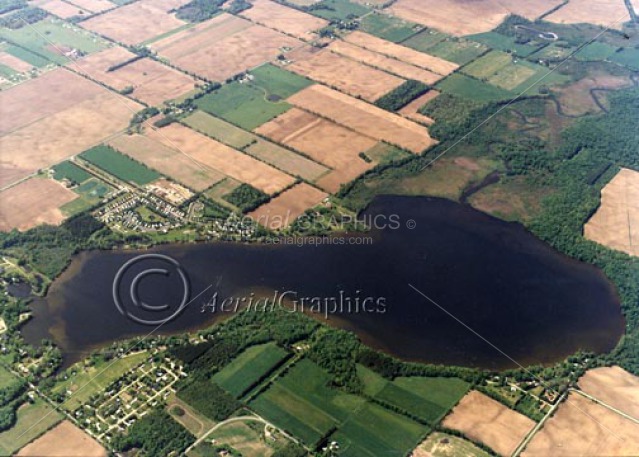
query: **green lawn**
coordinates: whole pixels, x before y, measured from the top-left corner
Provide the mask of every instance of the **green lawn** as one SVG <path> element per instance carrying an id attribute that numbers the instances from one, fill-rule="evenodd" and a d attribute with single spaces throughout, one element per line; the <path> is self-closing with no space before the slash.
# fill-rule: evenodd
<path id="1" fill-rule="evenodd" d="M 52 167 L 52 169 L 54 172 L 54 179 L 62 181 L 60 180 L 66 179 L 76 184 L 80 184 L 86 181 L 93 176 L 87 172 L 70 161 L 66 161 Z"/>
<path id="2" fill-rule="evenodd" d="M 2 366 L 0 366 L 0 389 L 2 389 L 11 385 L 17 382 L 18 380 L 15 375 L 12 374 L 12 373 Z"/>
<path id="3" fill-rule="evenodd" d="M 283 69 L 277 66 L 268 63 L 250 71 L 254 77 L 253 84 L 267 92 L 267 99 L 276 101 L 280 99 L 285 99 L 314 83 L 311 80 Z"/>
<path id="4" fill-rule="evenodd" d="M 126 182 L 132 182 L 141 185 L 145 185 L 159 178 L 161 175 L 156 172 L 120 153 L 111 147 L 105 146 L 97 146 L 81 154 L 80 157 L 116 177 Z"/>
<path id="5" fill-rule="evenodd" d="M 454 73 L 437 84 L 435 87 L 443 92 L 480 102 L 497 101 L 508 100 L 514 98 L 515 94 L 484 82 L 472 78 L 459 73 Z"/>
<path id="6" fill-rule="evenodd" d="M 197 111 L 192 114 L 183 120 L 184 124 L 210 137 L 237 149 L 242 149 L 254 142 L 257 141 L 257 136 L 231 124 L 221 119 L 215 117 L 203 111 Z"/>
<path id="7" fill-rule="evenodd" d="M 376 457 L 380 456 L 391 457 L 404 457 L 430 432 L 430 428 L 405 417 L 385 409 L 375 404 L 367 403 L 348 420 L 330 439 L 338 442 L 340 446 L 340 456 L 351 457 Z"/>
<path id="8" fill-rule="evenodd" d="M 498 50 L 512 52 L 516 53 L 519 57 L 526 57 L 538 50 L 541 46 L 540 44 L 534 45 L 516 43 L 515 38 L 495 32 L 487 32 L 485 33 L 477 34 L 468 36 L 467 38 L 473 41 L 481 43 L 493 49 Z"/>
<path id="9" fill-rule="evenodd" d="M 56 411 L 49 405 L 39 398 L 36 398 L 33 404 L 29 403 L 24 404 L 17 410 L 17 420 L 15 425 L 7 431 L 0 433 L 0 455 L 5 456 L 13 455 L 16 451 L 35 439 L 56 424 L 62 419 L 62 415 Z"/>
<path id="10" fill-rule="evenodd" d="M 49 18 L 19 29 L 0 28 L 0 37 L 11 43 L 17 44 L 58 64 L 65 64 L 69 62 L 69 58 L 59 53 L 56 49 L 52 47 L 51 43 L 60 48 L 70 48 L 79 50 L 87 54 L 94 53 L 107 47 L 107 42 L 95 35 L 78 27 L 54 18 Z"/>
<path id="11" fill-rule="evenodd" d="M 273 103 L 267 100 L 264 90 L 250 84 L 241 84 L 236 82 L 224 85 L 218 90 L 195 101 L 199 109 L 220 117 L 246 130 L 252 130 L 288 110 L 292 106 L 282 101 Z"/>
<path id="12" fill-rule="evenodd" d="M 285 359 L 289 356 L 288 352 L 273 343 L 263 344 L 264 345 L 252 346 L 244 351 L 223 369 L 212 377 L 212 381 L 216 383 L 222 387 L 237 398 L 243 395 L 258 382 L 266 376 Z"/>
<path id="13" fill-rule="evenodd" d="M 397 43 L 401 42 L 418 33 L 423 27 L 417 24 L 403 20 L 391 15 L 377 13 L 373 13 L 364 17 L 361 21 L 360 28 L 363 31 L 389 41 Z"/>
<path id="14" fill-rule="evenodd" d="M 315 4 L 313 10 L 308 12 L 314 15 L 329 20 L 340 20 L 344 21 L 363 16 L 371 10 L 359 4 L 350 2 L 346 0 L 324 0 Z M 321 7 L 325 5 L 325 9 Z"/>
<path id="15" fill-rule="evenodd" d="M 147 352 L 142 352 L 114 360 L 106 361 L 101 361 L 91 367 L 83 367 L 80 363 L 73 366 L 66 371 L 70 374 L 69 378 L 57 384 L 52 391 L 56 392 L 65 392 L 69 390 L 74 393 L 61 405 L 67 410 L 72 411 L 88 401 L 91 396 L 104 390 L 110 384 L 125 373 L 142 363 L 148 356 Z M 77 373 L 71 375 L 75 370 Z"/>

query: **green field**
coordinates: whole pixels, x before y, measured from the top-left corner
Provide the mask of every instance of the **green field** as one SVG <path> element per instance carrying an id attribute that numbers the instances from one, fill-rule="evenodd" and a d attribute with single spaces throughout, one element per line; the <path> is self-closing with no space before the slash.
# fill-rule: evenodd
<path id="1" fill-rule="evenodd" d="M 314 83 L 311 80 L 268 63 L 250 71 L 254 78 L 252 84 L 257 86 L 265 91 L 265 95 L 269 101 L 277 101 L 287 98 Z"/>
<path id="2" fill-rule="evenodd" d="M 289 356 L 288 352 L 273 343 L 263 344 L 264 345 L 253 346 L 247 349 L 243 352 L 219 372 L 212 377 L 212 381 L 219 385 L 237 398 L 241 397 L 252 387 L 266 376 L 284 360 Z"/>
<path id="3" fill-rule="evenodd" d="M 54 172 L 54 179 L 61 181 L 62 180 L 66 179 L 76 184 L 80 184 L 91 178 L 90 174 L 70 161 L 66 161 L 52 167 L 52 169 Z"/>
<path id="4" fill-rule="evenodd" d="M 259 396 L 249 405 L 260 414 L 284 430 L 299 438 L 311 446 L 332 428 L 347 420 L 349 416 L 365 402 L 363 398 L 331 389 L 327 385 L 330 378 L 325 372 L 311 361 L 303 359 L 291 368 L 286 375 L 276 381 L 273 386 Z"/>
<path id="5" fill-rule="evenodd" d="M 445 411 L 437 420 L 441 419 L 445 413 L 453 407 L 468 391 L 470 386 L 467 382 L 457 378 L 431 377 L 400 377 L 393 380 L 394 385 L 417 396 L 426 402 L 431 403 Z"/>
<path id="6" fill-rule="evenodd" d="M 345 21 L 360 17 L 369 12 L 369 9 L 361 5 L 344 0 L 324 0 L 315 4 L 313 9 L 308 12 L 314 15 L 329 20 L 338 20 Z"/>
<path id="7" fill-rule="evenodd" d="M 412 155 L 412 154 L 397 147 L 383 142 L 379 142 L 374 146 L 366 151 L 365 150 L 365 155 L 376 162 L 385 163 L 403 159 Z"/>
<path id="8" fill-rule="evenodd" d="M 397 43 L 401 42 L 418 33 L 423 27 L 423 26 L 403 20 L 391 15 L 377 13 L 373 13 L 364 17 L 360 23 L 360 29 L 363 31 L 389 41 Z"/>
<path id="9" fill-rule="evenodd" d="M 541 49 L 533 55 L 532 54 L 531 59 L 540 60 L 538 59 L 555 61 L 562 60 L 567 58 L 574 52 L 575 48 L 568 46 L 561 45 L 556 43 L 553 43 Z"/>
<path id="10" fill-rule="evenodd" d="M 2 366 L 0 366 L 0 389 L 2 389 L 9 386 L 13 384 L 18 380 L 12 373 Z"/>
<path id="11" fill-rule="evenodd" d="M 452 40 L 453 38 L 449 35 L 434 29 L 426 29 L 414 35 L 402 43 L 402 45 L 409 47 L 422 52 L 427 52 L 430 48 L 444 40 Z"/>
<path id="12" fill-rule="evenodd" d="M 53 392 L 65 392 L 69 390 L 74 393 L 61 405 L 67 410 L 72 411 L 88 401 L 91 396 L 101 392 L 110 384 L 125 373 L 143 362 L 148 356 L 146 352 L 142 352 L 114 360 L 106 361 L 102 360 L 98 362 L 93 366 L 85 368 L 81 366 L 81 363 L 73 366 L 67 370 L 67 373 L 77 372 L 74 374 L 70 374 L 68 379 L 58 383 L 53 389 Z"/>
<path id="13" fill-rule="evenodd" d="M 620 64 L 626 66 L 631 69 L 639 71 L 639 49 L 635 48 L 628 48 L 618 52 L 617 52 L 610 57 L 610 61 L 611 60 Z"/>
<path id="14" fill-rule="evenodd" d="M 485 80 L 513 62 L 513 58 L 510 54 L 500 51 L 492 51 L 474 61 L 463 68 L 463 72 L 467 75 L 475 77 L 475 78 Z"/>
<path id="15" fill-rule="evenodd" d="M 62 49 L 76 49 L 88 54 L 107 48 L 107 42 L 93 34 L 78 27 L 56 19 L 50 18 L 19 29 L 10 29 L 4 28 L 0 29 L 0 37 L 11 43 L 19 45 L 58 64 L 65 64 L 69 62 L 69 58 L 60 54 L 56 48 L 51 45 L 51 43 Z"/>
<path id="16" fill-rule="evenodd" d="M 516 54 L 520 57 L 526 57 L 538 50 L 541 46 L 540 44 L 536 45 L 522 44 L 516 43 L 515 37 L 508 36 L 495 32 L 487 32 L 485 33 L 477 34 L 468 36 L 467 38 L 476 42 L 481 43 L 493 49 L 503 51 L 512 52 Z"/>
<path id="17" fill-rule="evenodd" d="M 515 97 L 515 94 L 459 73 L 454 73 L 437 84 L 436 88 L 442 92 L 463 97 L 469 99 L 480 102 L 498 101 L 511 99 Z"/>
<path id="18" fill-rule="evenodd" d="M 139 185 L 145 185 L 159 178 L 161 175 L 128 157 L 121 154 L 113 148 L 106 146 L 97 146 L 81 154 L 80 157 L 112 175 L 126 182 L 133 182 Z"/>
<path id="19" fill-rule="evenodd" d="M 96 178 L 92 178 L 72 190 L 81 197 L 63 205 L 60 209 L 65 215 L 70 216 L 80 213 L 89 209 L 98 203 L 108 193 L 113 189 L 103 182 Z"/>
<path id="20" fill-rule="evenodd" d="M 579 50 L 574 56 L 576 60 L 585 61 L 598 61 L 607 59 L 611 57 L 616 52 L 616 48 L 601 42 L 596 41 L 590 43 Z"/>
<path id="21" fill-rule="evenodd" d="M 39 398 L 36 398 L 33 403 L 27 402 L 20 407 L 17 412 L 17 420 L 15 425 L 7 431 L 0 433 L 0 455 L 5 456 L 13 455 L 16 451 L 30 442 L 51 428 L 62 419 L 62 415 L 56 411 L 49 405 Z"/>
<path id="22" fill-rule="evenodd" d="M 8 53 L 30 64 L 35 67 L 43 67 L 51 63 L 48 60 L 25 49 L 21 47 L 13 45 L 6 45 L 4 50 Z"/>
<path id="23" fill-rule="evenodd" d="M 216 91 L 201 98 L 196 101 L 198 108 L 209 113 L 220 117 L 234 124 L 247 130 L 252 130 L 286 111 L 292 106 L 283 101 L 276 103 L 268 101 L 262 89 L 246 83 L 242 84 L 236 82 L 231 84 L 226 84 Z"/>
<path id="24" fill-rule="evenodd" d="M 442 41 L 438 43 L 429 49 L 428 53 L 460 65 L 465 65 L 474 60 L 489 50 L 488 48 L 482 44 L 466 40 L 453 38 Z"/>
<path id="25" fill-rule="evenodd" d="M 371 403 L 367 403 L 355 413 L 349 419 L 330 439 L 338 442 L 340 446 L 340 456 L 351 457 L 376 457 L 380 456 L 391 457 L 402 457 L 408 455 L 429 432 L 429 427 L 421 424 Z"/>
<path id="26" fill-rule="evenodd" d="M 183 120 L 184 124 L 210 137 L 237 149 L 242 149 L 257 140 L 256 136 L 221 119 L 215 117 L 203 111 L 197 111 L 192 114 Z"/>

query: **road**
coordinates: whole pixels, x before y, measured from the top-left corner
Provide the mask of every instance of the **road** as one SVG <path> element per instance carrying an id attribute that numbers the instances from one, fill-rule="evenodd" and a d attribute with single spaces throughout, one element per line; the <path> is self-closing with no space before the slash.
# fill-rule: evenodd
<path id="1" fill-rule="evenodd" d="M 567 395 L 567 392 L 564 392 L 561 396 L 550 409 L 539 423 L 536 424 L 529 432 L 515 450 L 512 455 L 512 457 L 518 457 L 528 444 L 535 435 L 552 415 L 558 407 L 564 400 Z"/>

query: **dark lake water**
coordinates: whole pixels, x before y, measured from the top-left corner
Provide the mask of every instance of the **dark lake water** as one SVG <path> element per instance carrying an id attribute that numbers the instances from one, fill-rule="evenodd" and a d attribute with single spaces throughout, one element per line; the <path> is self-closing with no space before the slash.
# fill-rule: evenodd
<path id="1" fill-rule="evenodd" d="M 373 232 L 373 245 L 338 244 L 317 246 L 249 245 L 228 243 L 164 246 L 145 252 L 169 255 L 179 262 L 190 279 L 192 298 L 208 286 L 213 286 L 189 304 L 176 319 L 163 325 L 158 333 L 174 333 L 206 326 L 220 318 L 220 313 L 202 312 L 203 306 L 217 291 L 218 307 L 223 297 L 272 296 L 274 291 L 297 297 L 298 309 L 302 297 L 308 297 L 306 309 L 316 303 L 310 298 L 327 299 L 328 306 L 360 303 L 360 312 L 333 314 L 327 322 L 355 331 L 367 344 L 408 360 L 502 369 L 516 365 L 456 320 L 456 318 L 523 365 L 555 362 L 580 349 L 602 352 L 611 350 L 623 333 L 624 323 L 614 288 L 597 269 L 563 256 L 516 224 L 504 222 L 470 208 L 442 199 L 388 196 L 377 198 L 363 215 L 369 217 L 380 215 L 399 222 L 399 228 L 389 227 Z M 46 299 L 33 304 L 35 318 L 24 327 L 25 338 L 33 342 L 45 337 L 53 338 L 61 347 L 68 363 L 78 359 L 87 351 L 116 339 L 145 334 L 154 329 L 129 320 L 117 311 L 112 296 L 113 279 L 121 266 L 141 252 L 87 252 L 76 257 L 68 270 L 53 284 Z M 150 275 L 139 280 L 139 297 L 151 305 L 179 303 L 183 289 L 179 275 L 173 271 L 169 276 Z M 127 310 L 136 310 L 128 298 L 128 284 L 143 267 L 139 264 L 126 272 L 120 295 Z M 455 317 L 455 319 L 409 287 L 410 283 Z M 153 318 L 162 313 L 142 313 L 144 317 Z M 150 266 L 162 266 L 158 260 Z"/>

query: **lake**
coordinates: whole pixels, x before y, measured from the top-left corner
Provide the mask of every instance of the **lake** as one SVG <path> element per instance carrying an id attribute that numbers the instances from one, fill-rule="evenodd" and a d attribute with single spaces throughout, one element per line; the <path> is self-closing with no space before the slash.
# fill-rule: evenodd
<path id="1" fill-rule="evenodd" d="M 305 311 L 320 303 L 322 310 L 315 317 L 325 320 L 321 313 L 337 304 L 343 312 L 330 315 L 327 323 L 355 331 L 366 344 L 407 360 L 497 369 L 517 366 L 510 358 L 524 365 L 556 362 L 580 349 L 599 353 L 613 349 L 625 329 L 616 290 L 598 269 L 564 256 L 533 236 L 519 224 L 505 222 L 460 204 L 437 198 L 386 196 L 376 198 L 362 215 L 369 220 L 380 216 L 387 225 L 364 235 L 373 237 L 373 244 L 351 244 L 356 235 L 344 235 L 332 244 L 313 246 L 220 243 L 162 246 L 143 252 L 172 256 L 181 265 L 191 287 L 190 302 L 178 317 L 159 328 L 158 333 L 167 334 L 202 328 L 220 319 L 220 303 L 247 303 L 259 297 L 286 296 L 288 305 L 305 303 Z M 32 304 L 34 318 L 24 328 L 25 338 L 32 343 L 48 337 L 60 345 L 67 364 L 80 359 L 88 351 L 118 339 L 149 333 L 154 328 L 132 321 L 116 310 L 112 290 L 113 280 L 122 265 L 141 253 L 136 251 L 92 251 L 77 255 L 68 269 L 52 285 L 46 298 Z M 167 276 L 156 274 L 138 277 L 138 296 L 151 306 L 178 304 L 183 294 L 183 283 L 175 270 Z M 157 314 L 131 305 L 127 286 L 118 292 L 124 307 L 151 319 Z M 127 282 L 147 267 L 162 268 L 162 260 L 153 260 L 147 265 L 133 265 L 123 277 Z M 424 298 L 410 284 L 432 300 Z"/>

